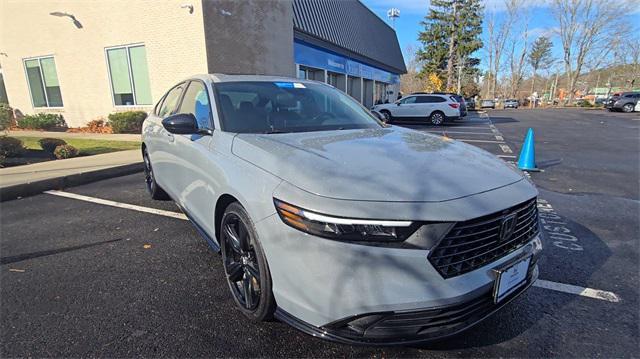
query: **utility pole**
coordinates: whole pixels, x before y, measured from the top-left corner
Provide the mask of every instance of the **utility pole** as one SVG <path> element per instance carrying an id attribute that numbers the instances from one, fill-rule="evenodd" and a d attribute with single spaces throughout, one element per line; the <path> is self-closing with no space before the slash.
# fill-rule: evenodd
<path id="1" fill-rule="evenodd" d="M 465 63 L 465 61 L 460 62 L 460 58 L 459 60 L 458 65 L 457 85 L 457 94 L 460 95 L 461 95 L 461 79 L 463 70 Z"/>
<path id="2" fill-rule="evenodd" d="M 555 100 L 555 94 L 557 90 L 557 86 L 559 73 L 556 73 L 555 82 L 554 80 L 553 87 L 553 91 L 551 92 L 550 99 L 552 103 L 552 105 Z"/>

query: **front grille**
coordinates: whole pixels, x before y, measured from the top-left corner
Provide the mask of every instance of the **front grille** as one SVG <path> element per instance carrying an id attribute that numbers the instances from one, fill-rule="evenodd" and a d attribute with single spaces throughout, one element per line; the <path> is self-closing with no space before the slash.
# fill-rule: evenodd
<path id="1" fill-rule="evenodd" d="M 457 223 L 450 231 L 432 250 L 428 258 L 431 263 L 440 273 L 446 279 L 472 271 L 485 265 L 516 250 L 531 240 L 538 232 L 538 213 L 535 198 L 526 202 L 496 213 L 471 220 Z M 502 221 L 505 217 L 515 213 L 517 217 L 515 228 L 511 236 L 500 240 L 501 234 Z"/>

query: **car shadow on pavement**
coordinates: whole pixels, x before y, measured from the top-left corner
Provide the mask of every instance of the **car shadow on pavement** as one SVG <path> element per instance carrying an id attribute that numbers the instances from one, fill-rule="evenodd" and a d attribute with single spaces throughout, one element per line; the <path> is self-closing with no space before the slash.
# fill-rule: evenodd
<path id="1" fill-rule="evenodd" d="M 491 122 L 495 124 L 504 123 L 508 123 L 521 122 L 511 117 L 498 117 L 490 116 Z"/>
<path id="2" fill-rule="evenodd" d="M 14 256 L 0 257 L 0 265 L 10 264 L 22 261 L 36 258 L 68 252 L 92 247 L 111 243 L 120 241 L 125 238 L 120 238 L 116 239 L 75 246 L 73 246 L 56 249 L 40 251 L 33 252 Z"/>

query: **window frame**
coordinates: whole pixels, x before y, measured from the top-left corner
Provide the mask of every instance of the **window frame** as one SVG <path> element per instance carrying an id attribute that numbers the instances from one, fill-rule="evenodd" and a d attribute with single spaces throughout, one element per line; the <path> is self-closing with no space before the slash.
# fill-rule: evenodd
<path id="1" fill-rule="evenodd" d="M 144 42 L 139 43 L 133 43 L 129 44 L 106 47 L 104 49 L 105 62 L 109 80 L 109 87 L 113 106 L 119 108 L 129 108 L 152 107 L 154 106 L 153 102 L 150 104 L 136 104 L 136 97 L 135 88 L 132 70 L 130 57 L 129 48 L 136 47 L 144 46 L 146 52 L 146 46 Z M 126 51 L 127 63 L 129 76 L 129 80 L 131 87 L 134 104 L 132 105 L 117 105 L 115 102 L 115 96 L 113 88 L 113 84 L 111 70 L 108 55 L 108 50 L 116 50 L 118 49 L 125 49 Z M 151 91 L 151 78 L 149 75 L 149 81 L 150 93 Z M 149 71 L 148 64 L 147 62 L 147 71 Z"/>
<path id="2" fill-rule="evenodd" d="M 32 107 L 35 109 L 64 109 L 64 100 L 62 94 L 60 83 L 59 84 L 60 90 L 60 95 L 63 105 L 63 106 L 49 106 L 49 101 L 48 96 L 46 92 L 46 88 L 45 83 L 44 74 L 42 70 L 41 59 L 45 59 L 49 58 L 53 59 L 55 64 L 55 57 L 52 53 L 51 55 L 47 55 L 30 57 L 22 59 L 23 65 L 23 69 L 25 74 L 25 78 L 28 86 Z M 31 86 L 28 75 L 27 69 L 26 62 L 33 60 L 38 60 L 39 69 L 43 90 L 44 95 L 47 106 L 35 106 Z M 58 83 L 60 78 L 59 79 L 56 63 L 55 71 L 56 69 L 56 75 L 58 79 Z"/>
<path id="3" fill-rule="evenodd" d="M 418 99 L 418 96 L 416 95 L 409 95 L 411 96 L 407 96 L 400 100 L 401 101 L 400 103 L 401 105 L 410 104 L 416 104 Z M 410 98 L 415 98 L 415 100 L 413 102 L 407 103 L 408 99 L 412 99 Z"/>
<path id="4" fill-rule="evenodd" d="M 169 93 L 178 87 L 182 85 L 184 87 L 182 91 L 177 100 L 176 107 L 173 111 L 169 113 L 164 116 L 160 116 L 160 114 L 156 112 L 156 116 L 157 116 L 163 119 L 178 113 L 175 111 L 179 110 L 182 104 L 182 101 L 190 80 L 186 80 L 178 83 L 173 86 L 163 95 L 161 100 L 162 104 L 159 103 L 158 111 L 160 111 Z"/>

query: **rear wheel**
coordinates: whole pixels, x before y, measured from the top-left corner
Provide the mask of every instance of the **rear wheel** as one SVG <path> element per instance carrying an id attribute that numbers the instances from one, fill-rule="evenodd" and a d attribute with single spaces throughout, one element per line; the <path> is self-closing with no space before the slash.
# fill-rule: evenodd
<path id="1" fill-rule="evenodd" d="M 266 259 L 250 217 L 242 206 L 235 202 L 228 206 L 222 218 L 220 228 L 221 250 L 226 278 L 233 297 L 241 312 L 247 317 L 255 321 L 262 321 L 271 319 L 275 310 L 275 300 L 272 293 L 272 283 Z"/>
<path id="2" fill-rule="evenodd" d="M 634 105 L 630 103 L 626 104 L 622 107 L 623 112 L 628 113 L 633 112 L 634 108 Z"/>
<path id="3" fill-rule="evenodd" d="M 431 123 L 432 124 L 437 126 L 442 124 L 444 121 L 445 117 L 443 113 L 439 111 L 435 111 L 430 115 L 429 120 Z"/>
<path id="4" fill-rule="evenodd" d="M 155 176 L 153 169 L 146 147 L 143 150 L 143 155 L 144 169 L 145 181 L 146 187 L 152 199 L 157 200 L 169 200 L 170 198 L 168 194 L 157 184 Z"/>

